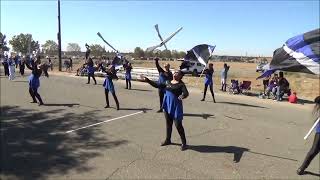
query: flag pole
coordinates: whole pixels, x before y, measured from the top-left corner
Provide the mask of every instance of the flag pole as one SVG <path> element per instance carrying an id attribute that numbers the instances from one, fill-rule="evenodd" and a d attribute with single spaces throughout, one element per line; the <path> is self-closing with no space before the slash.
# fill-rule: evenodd
<path id="1" fill-rule="evenodd" d="M 320 120 L 320 116 L 315 123 L 313 125 L 309 131 L 304 138 L 305 141 L 309 136 L 313 130 L 319 122 Z"/>
<path id="2" fill-rule="evenodd" d="M 207 65 L 208 64 L 206 64 L 201 73 L 196 83 L 196 86 L 198 86 L 199 81 L 202 76 Z"/>

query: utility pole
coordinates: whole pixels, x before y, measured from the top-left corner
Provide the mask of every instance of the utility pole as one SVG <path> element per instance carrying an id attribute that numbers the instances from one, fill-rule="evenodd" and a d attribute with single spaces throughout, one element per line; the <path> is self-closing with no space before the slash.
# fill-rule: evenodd
<path id="1" fill-rule="evenodd" d="M 58 48 L 59 64 L 59 71 L 62 71 L 62 67 L 61 52 L 61 30 L 60 15 L 60 0 L 58 0 Z"/>

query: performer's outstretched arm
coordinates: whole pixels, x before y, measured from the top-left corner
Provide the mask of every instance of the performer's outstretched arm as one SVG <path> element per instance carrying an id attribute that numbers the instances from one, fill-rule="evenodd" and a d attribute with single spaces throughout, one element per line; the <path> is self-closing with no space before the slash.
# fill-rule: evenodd
<path id="1" fill-rule="evenodd" d="M 31 70 L 34 70 L 33 67 L 30 66 L 29 63 L 26 63 L 27 68 Z"/>
<path id="2" fill-rule="evenodd" d="M 166 86 L 167 85 L 160 83 L 162 84 L 160 84 L 156 82 L 152 81 L 146 77 L 144 77 L 144 81 L 151 85 L 152 86 L 156 88 L 165 88 Z"/>
<path id="3" fill-rule="evenodd" d="M 157 58 L 156 57 L 155 62 L 156 66 L 159 73 L 160 73 L 163 72 L 161 73 L 165 72 L 161 67 L 159 64 L 159 62 Z"/>

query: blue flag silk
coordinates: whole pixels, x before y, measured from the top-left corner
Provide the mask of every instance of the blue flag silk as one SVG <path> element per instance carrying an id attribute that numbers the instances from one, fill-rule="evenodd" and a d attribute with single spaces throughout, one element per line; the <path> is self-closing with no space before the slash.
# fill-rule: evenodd
<path id="1" fill-rule="evenodd" d="M 191 50 L 187 51 L 187 53 L 184 59 L 187 61 L 197 61 L 206 66 L 208 62 L 210 57 L 211 57 L 216 46 L 209 45 L 205 44 L 201 44 L 192 48 Z"/>
<path id="2" fill-rule="evenodd" d="M 268 69 L 260 76 L 257 79 L 266 77 L 278 70 L 292 72 L 297 72 L 320 75 L 320 29 L 315 29 L 315 30 L 293 37 L 287 40 L 285 44 L 280 48 L 279 48 L 274 51 L 273 58 L 269 65 Z"/>

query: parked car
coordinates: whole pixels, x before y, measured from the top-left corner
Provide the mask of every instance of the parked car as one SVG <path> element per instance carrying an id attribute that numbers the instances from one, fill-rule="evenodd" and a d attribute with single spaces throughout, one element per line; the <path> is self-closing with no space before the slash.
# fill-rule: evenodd
<path id="1" fill-rule="evenodd" d="M 197 76 L 202 72 L 205 67 L 204 65 L 198 62 L 194 61 L 183 61 L 180 67 L 180 69 L 183 73 L 188 74 L 192 74 L 193 76 Z"/>
<path id="2" fill-rule="evenodd" d="M 264 68 L 263 67 L 268 64 L 266 63 L 259 63 L 256 68 L 256 72 L 264 72 Z"/>

